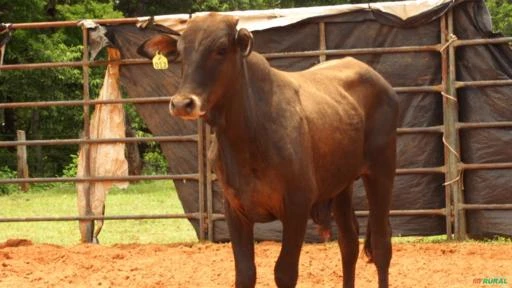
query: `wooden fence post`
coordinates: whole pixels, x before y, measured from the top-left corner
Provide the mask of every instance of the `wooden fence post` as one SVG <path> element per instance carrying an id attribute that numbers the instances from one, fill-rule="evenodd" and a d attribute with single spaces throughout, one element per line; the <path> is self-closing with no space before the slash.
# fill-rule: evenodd
<path id="1" fill-rule="evenodd" d="M 27 152 L 26 145 L 18 145 L 17 148 L 17 177 L 20 178 L 28 178 L 29 176 L 29 169 L 27 161 Z M 26 141 L 26 138 L 25 131 L 21 130 L 17 130 L 17 141 Z M 28 191 L 30 187 L 29 183 L 21 183 L 19 187 L 23 190 L 22 191 L 26 192 Z"/>
<path id="2" fill-rule="evenodd" d="M 445 148 L 445 161 L 446 169 L 444 185 L 450 189 L 453 202 L 454 235 L 456 240 L 467 240 L 467 232 L 465 212 L 463 208 L 464 203 L 463 178 L 462 176 L 464 171 L 461 167 L 462 160 L 460 156 L 460 146 L 459 131 L 457 128 L 459 121 L 459 107 L 457 94 L 456 61 L 456 47 L 453 45 L 448 45 L 448 93 L 443 94 L 444 133 L 443 137 L 443 141 Z M 456 39 L 454 28 L 455 23 L 453 17 L 453 7 L 448 12 L 448 34 Z"/>

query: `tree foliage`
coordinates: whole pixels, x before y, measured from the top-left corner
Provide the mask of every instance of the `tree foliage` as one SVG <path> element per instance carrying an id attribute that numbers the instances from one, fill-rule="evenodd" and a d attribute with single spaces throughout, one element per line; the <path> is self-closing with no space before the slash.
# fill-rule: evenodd
<path id="1" fill-rule="evenodd" d="M 122 11 L 126 17 L 143 16 L 172 14 L 183 13 L 192 13 L 200 11 L 223 11 L 246 10 L 268 9 L 319 6 L 355 3 L 366 3 L 369 1 L 361 0 L 170 0 L 166 1 L 152 0 L 118 0 L 116 3 L 116 9 Z M 374 0 L 371 2 L 383 2 L 386 0 Z"/>
<path id="2" fill-rule="evenodd" d="M 82 72 L 80 68 L 56 68 L 47 69 L 3 71 L 0 75 L 0 102 L 8 102 L 73 100 L 82 99 Z M 17 30 L 13 32 L 12 39 L 7 47 L 4 64 L 79 61 L 82 57 L 82 43 L 80 30 L 76 28 L 56 28 L 44 30 Z M 76 138 L 82 126 L 82 107 L 50 107 L 48 108 L 29 108 L 5 109 L 0 115 L 1 130 L 0 140 L 15 140 L 16 130 L 26 130 L 27 139 L 43 139 Z M 114 10 L 113 3 L 106 1 L 66 1 L 22 0 L 12 1 L 0 0 L 0 22 L 6 23 L 21 22 L 31 22 L 122 17 L 122 13 Z M 76 153 L 77 146 L 56 147 L 52 146 L 34 147 L 30 146 L 29 151 L 29 164 L 33 176 L 54 176 L 71 160 L 69 155 Z M 91 74 L 91 95 L 97 94 L 103 75 L 102 69 L 92 69 Z M 0 162 L 16 168 L 14 149 L 0 151 Z"/>
<path id="3" fill-rule="evenodd" d="M 492 17 L 493 27 L 496 32 L 500 32 L 511 37 L 512 33 L 512 2 L 509 0 L 486 0 L 486 4 L 489 10 Z"/>

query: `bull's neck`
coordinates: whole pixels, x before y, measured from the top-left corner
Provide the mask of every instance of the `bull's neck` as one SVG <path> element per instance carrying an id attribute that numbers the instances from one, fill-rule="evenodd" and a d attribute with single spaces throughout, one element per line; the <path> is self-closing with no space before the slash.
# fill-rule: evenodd
<path id="1" fill-rule="evenodd" d="M 217 111 L 218 114 L 215 122 L 210 124 L 215 127 L 218 134 L 239 142 L 253 141 L 262 127 L 262 121 L 265 121 L 265 114 L 268 113 L 272 99 L 273 82 L 272 78 L 273 70 L 264 57 L 257 53 L 253 53 L 248 57 L 240 60 L 239 67 L 236 80 L 232 82 L 231 88 L 227 94 L 223 96 L 224 99 L 221 110 Z"/>

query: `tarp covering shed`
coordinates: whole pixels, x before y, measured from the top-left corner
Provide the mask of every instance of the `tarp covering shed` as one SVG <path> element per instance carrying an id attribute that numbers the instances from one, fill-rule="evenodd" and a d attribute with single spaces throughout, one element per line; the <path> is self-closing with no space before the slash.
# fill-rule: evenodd
<path id="1" fill-rule="evenodd" d="M 512 121 L 512 89 L 504 84 L 490 86 L 480 85 L 464 85 L 463 81 L 512 80 L 512 52 L 508 45 L 453 46 L 457 40 L 499 37 L 493 33 L 489 15 L 483 0 L 439 1 L 413 1 L 260 11 L 229 12 L 240 17 L 239 27 L 249 27 L 254 33 L 254 50 L 265 54 L 274 67 L 289 71 L 303 70 L 325 60 L 352 55 L 376 69 L 398 90 L 400 102 L 400 132 L 397 147 L 399 172 L 396 178 L 392 204 L 392 210 L 434 210 L 440 213 L 425 213 L 412 216 L 407 213 L 391 218 L 394 235 L 424 235 L 445 234 L 451 227 L 446 221 L 453 199 L 463 200 L 465 204 L 512 204 L 511 188 L 512 170 L 506 164 L 499 169 L 476 169 L 461 165 L 468 163 L 512 163 L 512 126 L 502 125 L 498 128 L 480 127 L 476 129 L 462 129 L 463 123 Z M 176 91 L 180 77 L 180 65 L 171 63 L 168 70 L 155 70 L 149 65 L 126 65 L 121 67 L 121 83 L 129 97 L 150 97 L 171 95 Z M 185 28 L 189 14 L 141 18 L 142 29 L 134 25 L 107 26 L 107 35 L 111 43 L 120 50 L 123 59 L 141 58 L 135 53 L 139 45 L 157 32 L 149 22 L 153 21 L 179 31 Z M 468 217 L 465 226 L 471 236 L 512 235 L 512 210 L 456 210 Z M 136 104 L 137 110 L 155 136 L 197 134 L 197 124 L 170 117 L 166 104 Z M 169 162 L 170 174 L 197 173 L 197 143 L 177 143 L 165 142 L 160 145 Z M 197 182 L 174 181 L 185 212 L 198 212 Z M 255 239 L 280 239 L 280 223 L 273 222 L 256 225 Z M 229 239 L 225 220 L 214 221 L 214 240 L 221 241 Z M 221 190 L 215 181 L 213 188 L 213 211 L 220 214 L 223 210 Z M 357 183 L 355 191 L 356 210 L 367 209 L 365 196 L 361 183 Z M 456 156 L 458 161 L 454 178 L 447 172 L 449 160 Z M 306 239 L 310 241 L 320 241 L 315 228 L 310 224 Z M 454 62 L 448 74 L 447 51 L 453 52 Z M 447 121 L 455 122 L 456 132 L 449 135 Z M 191 220 L 195 230 L 199 231 L 198 220 Z M 365 232 L 366 225 L 360 220 L 361 233 Z M 406 47 L 393 51 L 384 51 L 392 47 Z M 445 110 L 448 105 L 456 105 L 451 112 Z M 457 87 L 450 87 L 448 83 L 459 83 Z M 383 48 L 372 52 L 366 48 Z M 455 89 L 457 94 L 450 95 L 450 89 Z M 462 196 L 456 193 L 457 189 L 463 192 Z M 349 52 L 340 49 L 354 49 Z"/>

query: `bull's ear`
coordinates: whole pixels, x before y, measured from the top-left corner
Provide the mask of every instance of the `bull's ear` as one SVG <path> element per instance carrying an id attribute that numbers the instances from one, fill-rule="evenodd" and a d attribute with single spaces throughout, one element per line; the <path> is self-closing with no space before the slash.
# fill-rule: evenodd
<path id="1" fill-rule="evenodd" d="M 248 30 L 244 28 L 242 28 L 237 31 L 236 37 L 236 41 L 241 51 L 243 56 L 245 57 L 249 56 L 252 51 L 253 43 L 253 37 L 252 33 Z"/>
<path id="2" fill-rule="evenodd" d="M 145 41 L 142 45 L 137 48 L 137 53 L 142 56 L 151 59 L 155 56 L 157 52 L 165 56 L 170 59 L 175 59 L 177 56 L 177 41 L 179 36 L 172 35 L 166 34 L 161 34 L 153 37 Z"/>

